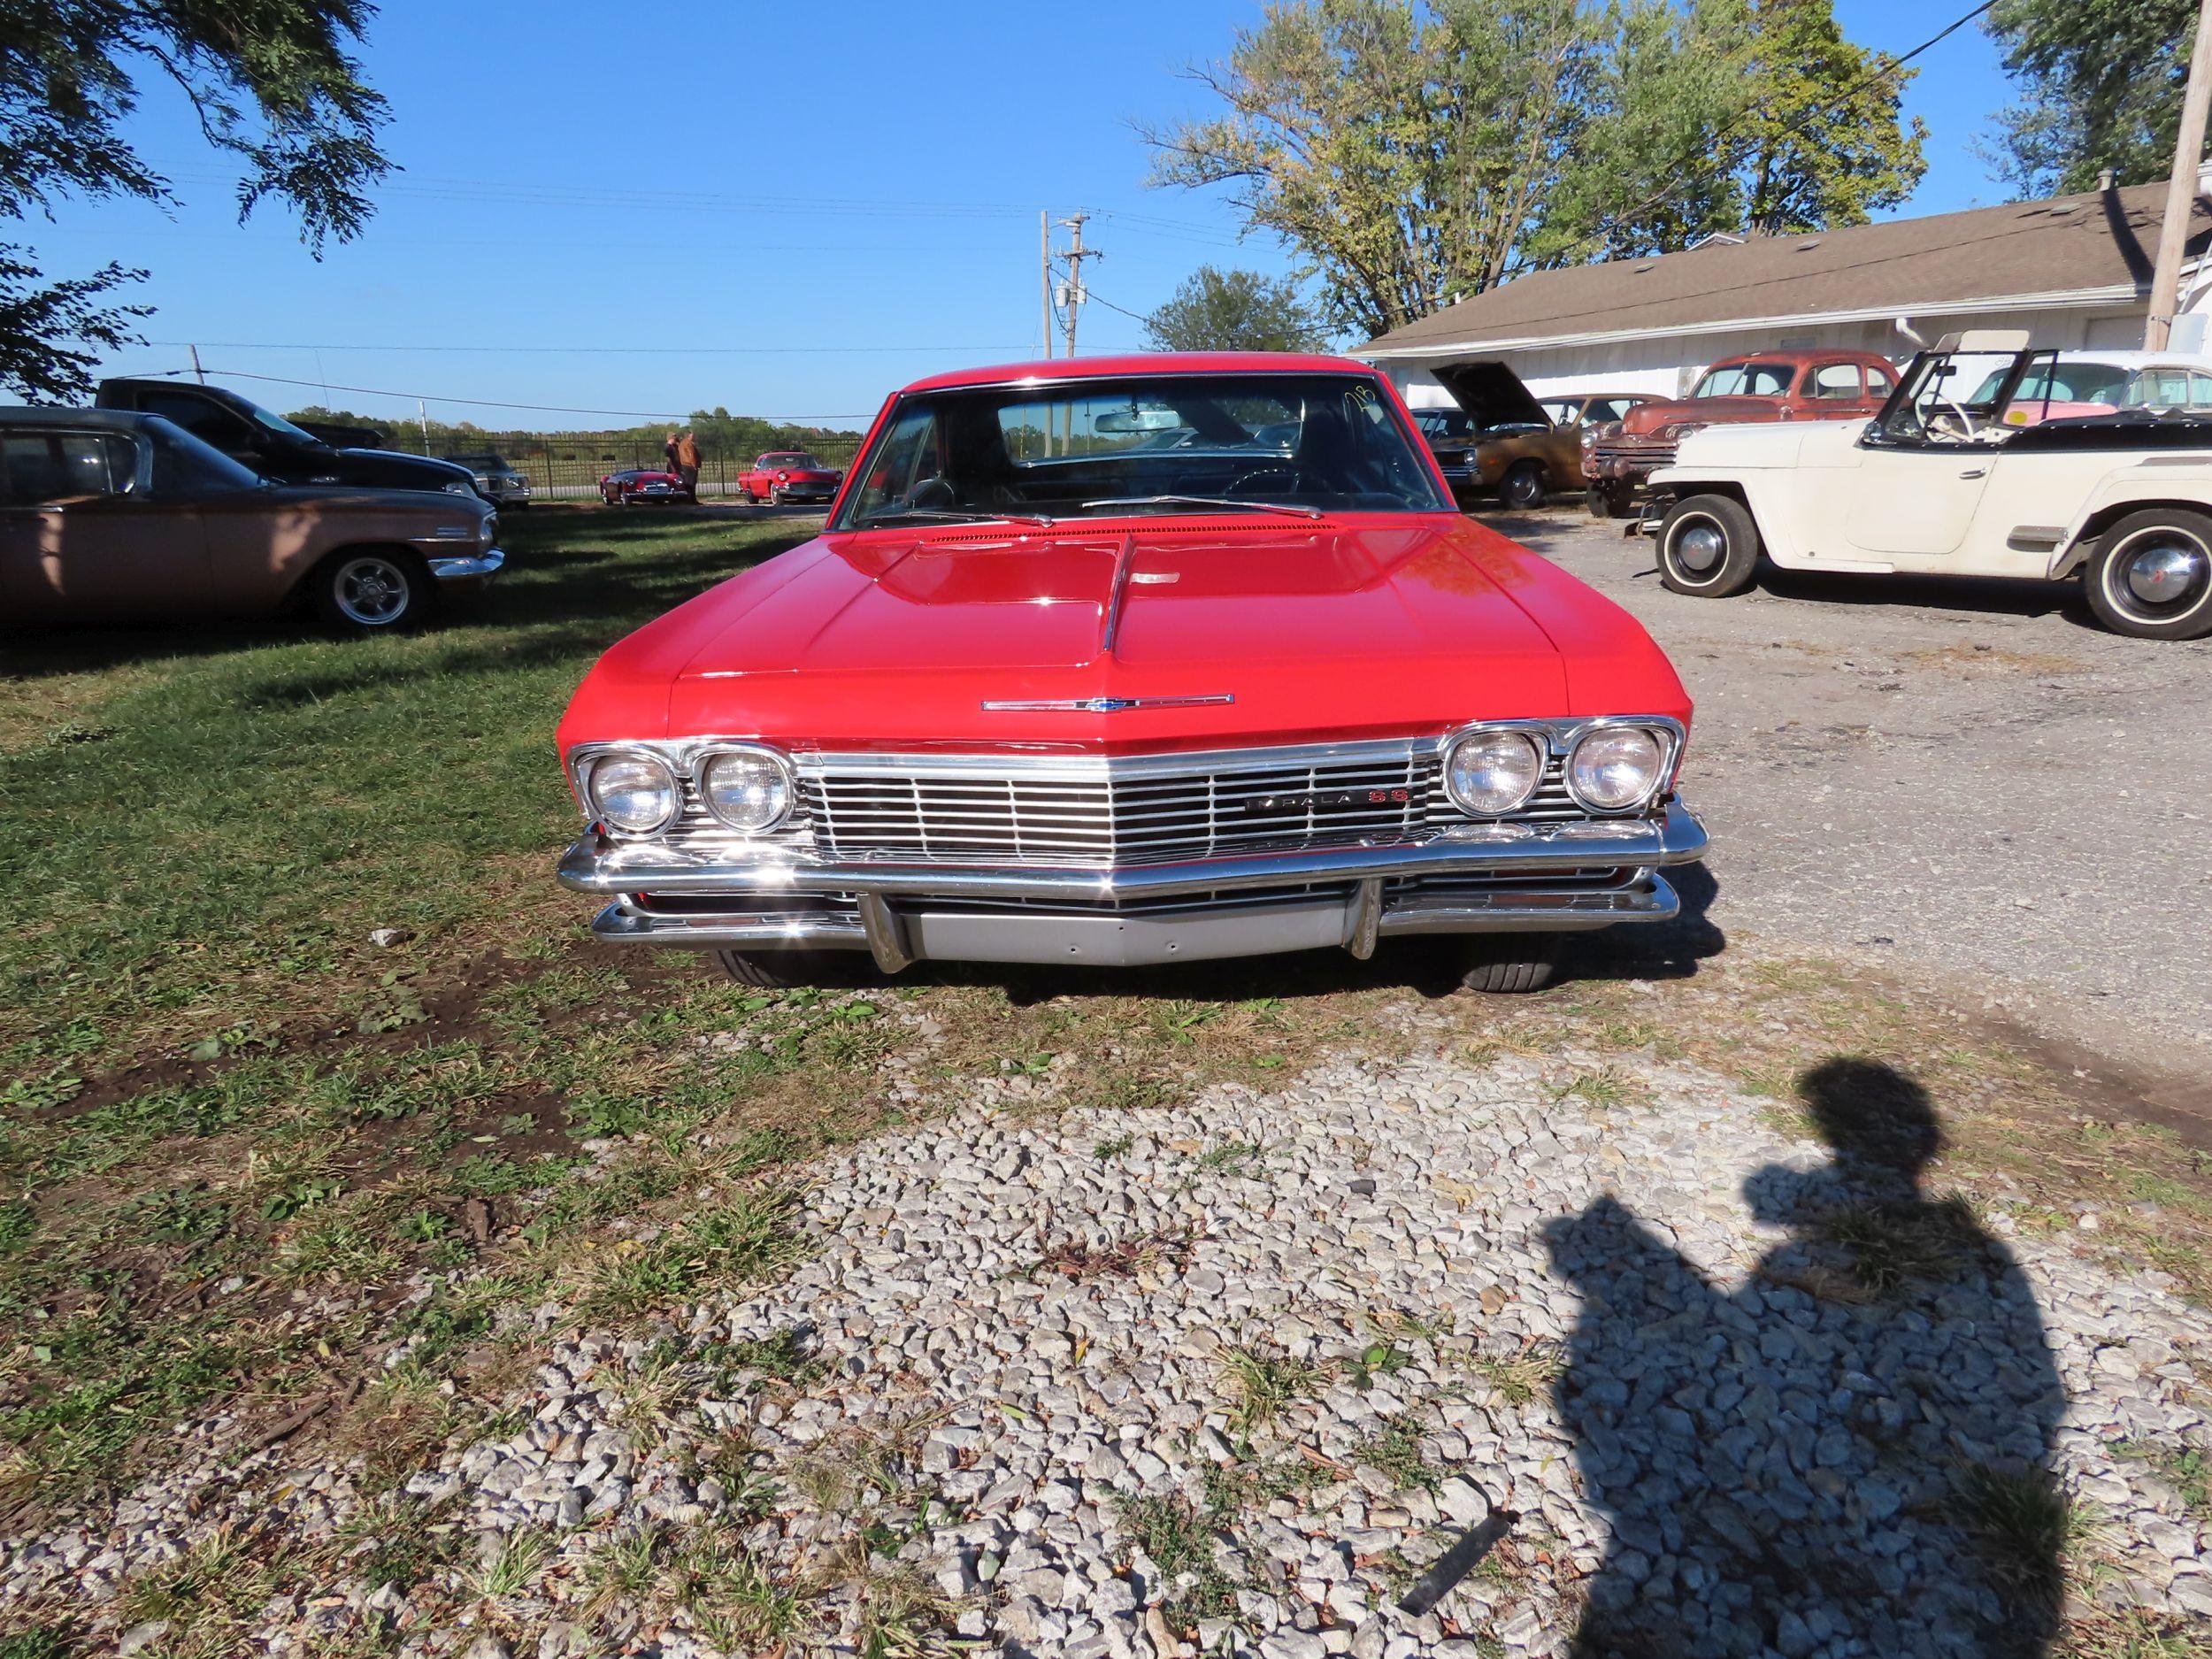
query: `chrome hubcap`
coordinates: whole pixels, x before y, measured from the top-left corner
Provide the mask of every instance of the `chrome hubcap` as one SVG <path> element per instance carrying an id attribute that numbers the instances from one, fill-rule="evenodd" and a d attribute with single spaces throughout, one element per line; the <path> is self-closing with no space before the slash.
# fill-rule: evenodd
<path id="1" fill-rule="evenodd" d="M 1674 551 L 1678 563 L 1690 571 L 1699 572 L 1709 571 L 1722 561 L 1726 550 L 1725 537 L 1718 528 L 1708 523 L 1695 523 L 1678 530 L 1674 543 Z"/>
<path id="2" fill-rule="evenodd" d="M 2146 605 L 2170 607 L 2187 598 L 2206 579 L 2208 568 L 2205 549 L 2170 533 L 2154 533 L 2131 550 L 2124 566 L 2124 580 L 2130 595 Z"/>
<path id="3" fill-rule="evenodd" d="M 342 613 L 357 624 L 372 626 L 388 623 L 404 609 L 409 588 L 403 572 L 387 560 L 361 557 L 349 563 L 340 572 L 336 585 L 337 605 Z"/>

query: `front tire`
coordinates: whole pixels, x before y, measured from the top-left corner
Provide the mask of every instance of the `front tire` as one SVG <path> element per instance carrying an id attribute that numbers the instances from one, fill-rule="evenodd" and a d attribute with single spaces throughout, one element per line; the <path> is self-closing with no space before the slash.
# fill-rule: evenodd
<path id="1" fill-rule="evenodd" d="M 358 635 L 398 632 L 419 619 L 431 604 L 431 580 L 426 567 L 411 553 L 396 549 L 356 548 L 330 555 L 311 577 L 311 596 L 319 619 L 333 631 Z"/>
<path id="2" fill-rule="evenodd" d="M 1461 984 L 1468 991 L 1489 995 L 1523 995 L 1542 989 L 1552 980 L 1563 941 L 1558 933 L 1496 933 L 1473 935 L 1468 941 Z"/>
<path id="3" fill-rule="evenodd" d="M 1704 493 L 1678 500 L 1663 517 L 1657 534 L 1657 564 L 1664 587 L 1692 597 L 1724 597 L 1740 593 L 1752 584 L 1761 551 L 1761 538 L 1747 507 L 1730 496 Z"/>
<path id="4" fill-rule="evenodd" d="M 1592 517 L 1601 519 L 1610 519 L 1626 517 L 1633 506 L 1635 493 L 1634 484 L 1622 481 L 1609 482 L 1598 481 L 1591 484 L 1586 495 L 1586 503 Z"/>
<path id="5" fill-rule="evenodd" d="M 714 962 L 733 979 L 744 986 L 767 989 L 849 986 L 861 981 L 860 969 L 870 963 L 864 953 L 823 949 L 793 949 L 758 952 L 721 949 L 711 953 Z"/>
<path id="6" fill-rule="evenodd" d="M 771 504 L 780 508 L 786 504 L 786 493 L 780 488 L 771 489 L 770 495 Z"/>
<path id="7" fill-rule="evenodd" d="M 2085 588 L 2091 608 L 2105 626 L 2123 636 L 2184 641 L 2212 634 L 2212 517 L 2180 508 L 2157 508 L 2130 514 L 2109 527 L 2098 541 L 2084 569 Z"/>
<path id="8" fill-rule="evenodd" d="M 1509 470 L 1500 485 L 1500 495 L 1504 505 L 1517 511 L 1532 511 L 1542 507 L 1546 498 L 1546 482 L 1541 464 L 1525 460 Z"/>

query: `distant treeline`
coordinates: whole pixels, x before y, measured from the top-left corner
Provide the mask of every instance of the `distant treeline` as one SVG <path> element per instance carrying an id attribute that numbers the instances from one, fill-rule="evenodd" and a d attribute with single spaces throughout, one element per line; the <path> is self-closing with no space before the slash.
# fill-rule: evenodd
<path id="1" fill-rule="evenodd" d="M 658 456 L 671 425 L 662 423 L 597 432 L 492 429 L 470 422 L 428 421 L 426 445 L 422 421 L 375 418 L 317 405 L 288 412 L 290 420 L 374 430 L 384 434 L 385 448 L 434 455 L 509 451 L 585 464 L 631 465 L 633 456 Z M 811 450 L 825 457 L 850 457 L 862 434 L 856 431 L 772 422 L 718 409 L 695 412 L 680 426 L 691 427 L 705 454 L 749 459 L 759 452 L 781 449 Z"/>

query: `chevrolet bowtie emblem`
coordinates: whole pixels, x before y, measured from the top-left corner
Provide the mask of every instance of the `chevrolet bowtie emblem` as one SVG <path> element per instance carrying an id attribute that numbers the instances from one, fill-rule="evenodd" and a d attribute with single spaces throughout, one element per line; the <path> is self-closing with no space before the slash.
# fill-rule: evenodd
<path id="1" fill-rule="evenodd" d="M 1111 713 L 1139 710 L 1232 704 L 1235 701 L 1233 693 L 1155 697 L 1100 697 L 1061 699 L 982 701 L 979 707 L 986 711 L 1064 711 Z"/>

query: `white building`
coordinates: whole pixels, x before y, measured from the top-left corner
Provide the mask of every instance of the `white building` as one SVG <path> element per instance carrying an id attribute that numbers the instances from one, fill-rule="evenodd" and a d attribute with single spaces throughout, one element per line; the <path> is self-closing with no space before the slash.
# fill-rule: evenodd
<path id="1" fill-rule="evenodd" d="M 1376 339 L 1354 353 L 1384 369 L 1416 406 L 1449 403 L 1428 366 L 1478 357 L 1507 361 L 1537 396 L 1579 390 L 1637 391 L 1676 396 L 1711 362 L 1755 349 L 1839 346 L 1872 350 L 1901 360 L 1946 332 L 1971 327 L 2026 328 L 2037 346 L 2131 348 L 2141 345 L 2149 281 L 2166 186 L 2162 182 L 1799 235 L 1713 240 L 1683 252 L 1532 273 Z M 2202 349 L 2206 311 L 2212 311 L 2212 211 L 2199 195 L 2185 267 L 2175 349 Z"/>

